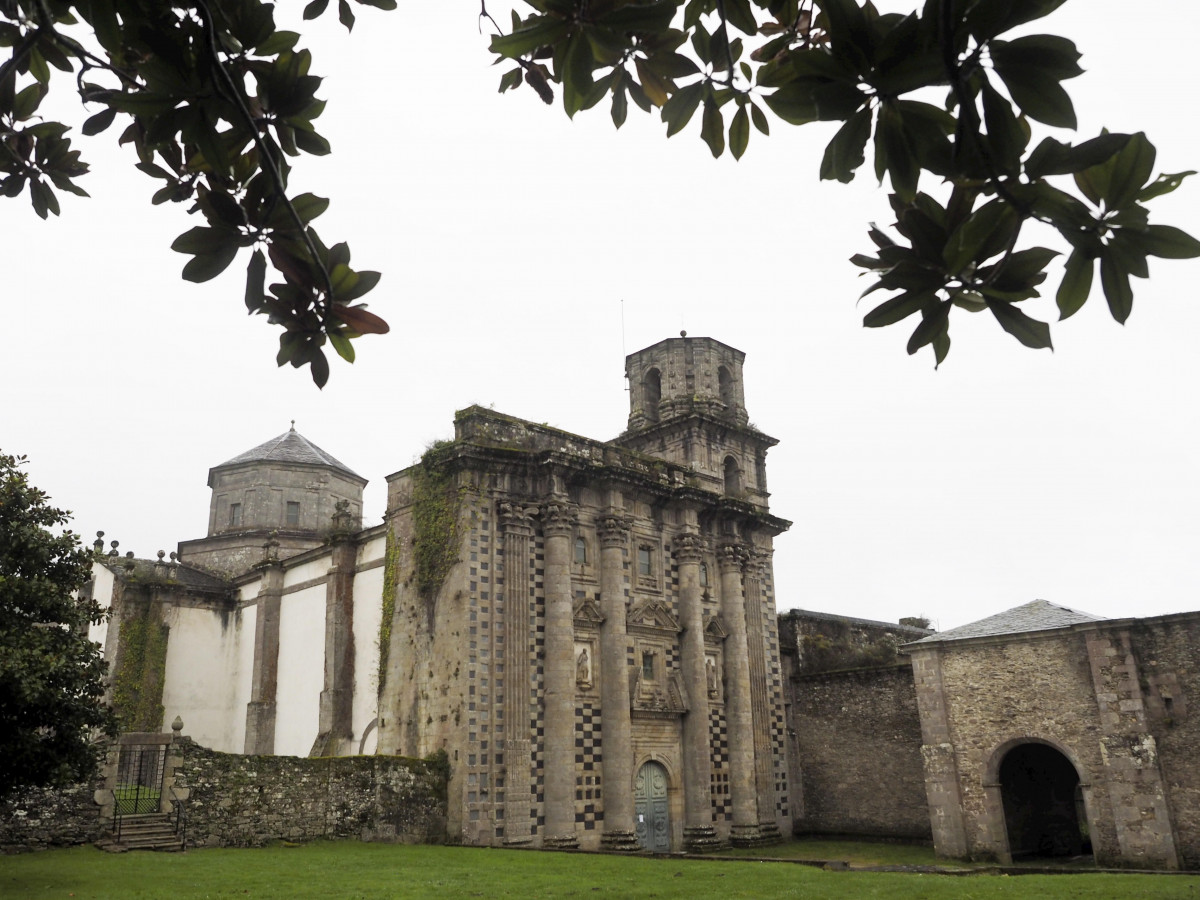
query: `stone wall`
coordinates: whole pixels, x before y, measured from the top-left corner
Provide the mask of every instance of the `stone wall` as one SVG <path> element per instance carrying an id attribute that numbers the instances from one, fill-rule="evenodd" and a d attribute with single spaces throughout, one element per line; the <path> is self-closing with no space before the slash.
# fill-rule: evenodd
<path id="1" fill-rule="evenodd" d="M 916 641 L 933 633 L 927 629 L 904 624 L 890 623 L 798 609 L 793 609 L 779 616 L 781 650 L 794 656 L 795 671 L 807 673 L 888 665 L 900 660 L 895 649 L 905 643 Z"/>
<path id="2" fill-rule="evenodd" d="M 1200 745 L 1200 618 L 1193 614 L 1167 617 L 1142 623 L 1133 629 L 1140 663 L 1142 686 L 1149 728 L 1156 737 L 1164 786 L 1167 795 L 1180 865 L 1183 869 L 1200 870 L 1200 768 L 1197 764 L 1197 749 Z"/>
<path id="3" fill-rule="evenodd" d="M 1011 851 L 1000 767 L 1009 751 L 1030 744 L 1047 745 L 1064 755 L 1078 776 L 1095 860 L 1104 865 L 1173 869 L 1195 867 L 1200 859 L 1200 774 L 1195 763 L 1200 729 L 1192 710 L 1200 680 L 1200 615 L 1190 613 L 1153 619 L 1088 622 L 1049 631 L 961 639 L 912 650 L 922 717 L 929 805 L 937 830 L 934 840 L 940 855 L 1007 860 Z"/>
<path id="4" fill-rule="evenodd" d="M 794 732 L 803 799 L 794 826 L 795 833 L 834 833 L 930 841 L 930 823 L 926 803 L 921 753 L 921 736 L 911 667 L 906 663 L 896 666 L 791 677 L 792 704 L 789 726 Z"/>
<path id="5" fill-rule="evenodd" d="M 86 843 L 97 840 L 101 834 L 100 808 L 94 801 L 95 783 L 84 783 L 61 789 L 25 789 L 0 802 L 0 854 L 4 854 Z"/>
<path id="6" fill-rule="evenodd" d="M 271 756 L 243 756 L 210 751 L 185 738 L 176 740 L 171 752 L 180 754 L 183 763 L 174 770 L 174 793 L 184 798 L 188 846 L 259 846 L 276 840 L 305 841 L 322 838 L 350 838 L 428 843 L 439 843 L 445 839 L 445 775 L 436 764 L 400 757 L 374 756 L 310 758 Z"/>

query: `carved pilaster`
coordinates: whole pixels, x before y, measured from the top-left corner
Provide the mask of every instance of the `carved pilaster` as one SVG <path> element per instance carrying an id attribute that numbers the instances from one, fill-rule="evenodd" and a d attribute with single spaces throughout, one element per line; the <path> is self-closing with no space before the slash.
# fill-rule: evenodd
<path id="1" fill-rule="evenodd" d="M 502 532 L 504 568 L 503 619 L 506 637 L 504 696 L 505 835 L 505 844 L 528 844 L 532 839 L 532 822 L 530 814 L 533 801 L 531 774 L 532 763 L 530 686 L 531 680 L 530 652 L 532 640 L 529 609 L 530 595 L 529 542 L 533 532 L 532 514 L 535 510 L 518 503 L 502 502 L 498 510 Z"/>
<path id="2" fill-rule="evenodd" d="M 355 676 L 354 659 L 355 655 L 353 622 L 354 604 L 354 581 L 357 547 L 349 538 L 349 532 L 337 530 L 339 515 L 348 517 L 345 501 L 339 501 L 338 514 L 334 516 L 335 525 L 334 540 L 331 550 L 332 565 L 327 576 L 326 593 L 324 688 L 320 696 L 319 733 L 309 753 L 312 757 L 342 755 L 351 752 L 353 691 Z"/>
<path id="3" fill-rule="evenodd" d="M 744 573 L 747 648 L 750 682 L 751 713 L 753 726 L 758 836 L 758 843 L 774 843 L 781 839 L 775 814 L 774 762 L 770 731 L 771 725 L 771 699 L 768 686 L 770 682 L 767 671 L 766 626 L 762 596 L 763 579 L 770 566 L 771 551 L 755 548 L 747 556 Z"/>
<path id="4" fill-rule="evenodd" d="M 543 767 L 545 795 L 543 846 L 561 848 L 576 846 L 574 803 L 576 775 L 574 736 L 576 683 L 575 676 L 573 597 L 570 569 L 570 545 L 576 522 L 575 510 L 569 504 L 555 496 L 540 504 L 539 517 L 544 538 L 545 556 L 544 570 L 545 616 L 544 673 L 544 726 L 545 742 Z"/>
<path id="5" fill-rule="evenodd" d="M 601 710 L 604 732 L 604 752 L 602 760 L 604 818 L 604 832 L 601 839 L 602 846 L 609 850 L 636 851 L 639 847 L 634 829 L 633 762 L 630 692 L 626 654 L 627 635 L 626 624 L 627 595 L 624 566 L 630 531 L 630 521 L 616 510 L 611 510 L 597 519 L 596 528 L 601 548 L 600 575 L 600 598 L 603 621 L 600 626 L 601 676 Z"/>
<path id="6" fill-rule="evenodd" d="M 272 544 L 276 549 L 278 544 L 271 540 L 264 548 L 264 562 L 260 564 L 262 579 L 256 605 L 254 657 L 250 700 L 247 705 L 244 752 L 253 755 L 269 755 L 274 753 L 279 644 L 280 610 L 283 582 L 283 568 L 271 554 Z"/>
<path id="7" fill-rule="evenodd" d="M 703 540 L 694 532 L 684 532 L 676 536 L 673 549 L 679 576 L 681 638 L 680 642 L 681 668 L 685 690 L 689 699 L 689 708 L 683 719 L 684 839 L 686 849 L 692 852 L 708 851 L 720 848 L 712 823 L 711 786 L 711 755 L 702 591 L 700 583 L 700 565 L 703 553 Z"/>
<path id="8" fill-rule="evenodd" d="M 759 838 L 751 690 L 742 568 L 748 557 L 747 549 L 738 541 L 726 541 L 718 549 L 721 591 L 721 611 L 730 633 L 725 642 L 725 663 L 726 715 L 729 737 L 730 795 L 733 818 L 730 840 L 737 846 L 757 843 Z"/>

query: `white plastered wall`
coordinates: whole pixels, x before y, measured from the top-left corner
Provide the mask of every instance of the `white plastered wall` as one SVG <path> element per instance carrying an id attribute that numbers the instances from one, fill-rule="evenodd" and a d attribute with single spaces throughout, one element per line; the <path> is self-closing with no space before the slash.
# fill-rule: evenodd
<path id="1" fill-rule="evenodd" d="M 284 589 L 315 579 L 325 580 L 330 569 L 331 561 L 328 553 L 323 553 L 315 559 L 285 571 L 284 580 Z M 283 602 L 287 601 L 286 595 Z"/>
<path id="2" fill-rule="evenodd" d="M 187 606 L 170 608 L 165 617 L 170 633 L 163 690 L 164 724 L 169 725 L 177 715 L 183 720 L 186 733 L 202 746 L 226 752 L 240 752 L 243 748 L 238 733 L 237 720 L 242 719 L 240 730 L 244 733 L 244 703 L 239 717 L 236 700 L 240 671 L 243 667 L 241 650 L 244 643 L 253 644 L 254 616 L 249 619 L 249 642 L 245 638 L 246 618 L 241 610 L 217 610 Z"/>
<path id="3" fill-rule="evenodd" d="M 114 576 L 106 567 L 98 563 L 92 563 L 93 591 L 92 595 L 101 608 L 107 612 L 111 611 L 114 582 Z M 104 650 L 108 632 L 108 618 L 97 624 L 89 624 L 88 634 L 89 640 L 99 644 Z M 109 660 L 109 655 L 106 651 L 104 658 Z"/>
<path id="4" fill-rule="evenodd" d="M 277 755 L 307 756 L 318 734 L 320 695 L 324 686 L 324 665 L 326 585 L 319 584 L 297 592 L 283 595 L 280 608 L 277 702 L 274 750 Z M 309 564 L 287 573 L 285 584 L 307 581 L 316 575 L 303 573 L 315 565 Z M 327 558 L 321 561 L 320 575 L 326 574 L 329 564 Z"/>
<path id="5" fill-rule="evenodd" d="M 239 592 L 239 607 L 241 611 L 241 637 L 237 647 L 236 673 L 231 679 L 233 686 L 233 698 L 230 712 L 232 743 L 230 752 L 243 753 L 245 748 L 246 710 L 252 694 L 255 637 L 258 608 L 252 603 L 246 604 L 258 595 L 260 587 L 259 581 L 241 588 Z"/>
<path id="6" fill-rule="evenodd" d="M 375 753 L 378 737 L 378 728 L 373 726 L 363 742 L 364 733 L 376 720 L 378 708 L 379 633 L 382 614 L 382 597 L 385 568 L 380 566 L 357 574 L 354 581 L 354 608 L 353 629 L 355 646 L 354 663 L 355 678 L 352 707 L 352 726 L 355 751 L 370 754 Z M 361 566 L 384 557 L 387 541 L 381 536 L 360 547 L 357 564 Z"/>

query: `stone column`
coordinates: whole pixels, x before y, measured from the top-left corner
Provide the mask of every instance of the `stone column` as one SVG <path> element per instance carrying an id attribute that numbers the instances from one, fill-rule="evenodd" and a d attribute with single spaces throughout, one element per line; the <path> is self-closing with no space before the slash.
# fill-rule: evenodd
<path id="1" fill-rule="evenodd" d="M 264 561 L 258 566 L 262 577 L 257 603 L 251 698 L 247 705 L 244 751 L 247 755 L 270 755 L 274 753 L 279 643 L 280 610 L 283 582 L 283 569 L 277 557 L 278 543 L 272 540 L 264 548 Z"/>
<path id="2" fill-rule="evenodd" d="M 627 602 L 625 580 L 625 558 L 629 541 L 629 523 L 617 510 L 611 509 L 596 524 L 601 547 L 600 578 L 602 624 L 600 628 L 600 654 L 602 742 L 602 793 L 604 809 L 604 830 L 601 841 L 603 847 L 610 850 L 637 851 L 639 847 L 634 830 L 632 727 L 626 628 Z"/>
<path id="3" fill-rule="evenodd" d="M 681 641 L 681 672 L 687 696 L 688 709 L 682 720 L 684 809 L 684 847 L 690 852 L 704 852 L 720 848 L 722 843 L 716 836 L 713 821 L 711 791 L 711 748 L 700 565 L 702 557 L 702 542 L 698 535 L 686 531 L 676 536 L 674 551 L 679 576 Z"/>
<path id="4" fill-rule="evenodd" d="M 771 700 L 768 677 L 765 626 L 762 596 L 762 575 L 770 564 L 770 551 L 754 550 L 747 562 L 745 573 L 745 613 L 755 765 L 757 822 L 760 843 L 774 843 L 781 840 L 775 814 L 774 757 L 771 739 Z"/>
<path id="5" fill-rule="evenodd" d="M 543 846 L 549 848 L 571 848 L 579 846 L 575 830 L 575 676 L 573 602 L 570 567 L 571 538 L 574 532 L 575 518 L 573 510 L 559 498 L 551 498 L 541 506 L 541 520 L 545 551 L 544 575 L 545 614 L 544 676 L 544 745 L 543 763 L 545 800 Z"/>
<path id="6" fill-rule="evenodd" d="M 530 597 L 529 544 L 533 529 L 528 508 L 504 502 L 499 509 L 500 524 L 503 531 L 503 563 L 504 567 L 503 620 L 505 645 L 503 710 L 504 720 L 504 843 L 510 845 L 528 844 L 532 839 L 531 736 Z"/>
<path id="7" fill-rule="evenodd" d="M 353 591 L 357 549 L 346 529 L 339 528 L 339 524 L 348 524 L 349 517 L 341 508 L 335 518 L 334 542 L 331 547 L 331 566 L 327 575 L 326 590 L 324 682 L 320 698 L 318 735 L 309 756 L 349 755 L 352 751 L 351 744 L 353 735 L 352 708 L 355 672 L 353 622 L 354 598 Z"/>
<path id="8" fill-rule="evenodd" d="M 718 549 L 721 591 L 721 610 L 728 632 L 725 642 L 725 665 L 726 717 L 729 745 L 730 795 L 733 818 L 730 841 L 736 846 L 748 846 L 758 842 L 758 826 L 753 725 L 742 572 L 747 553 L 739 542 L 727 542 Z"/>

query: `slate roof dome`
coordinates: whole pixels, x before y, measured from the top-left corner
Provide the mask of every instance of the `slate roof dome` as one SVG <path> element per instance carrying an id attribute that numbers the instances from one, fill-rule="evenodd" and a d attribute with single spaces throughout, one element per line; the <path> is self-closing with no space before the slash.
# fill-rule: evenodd
<path id="1" fill-rule="evenodd" d="M 296 431 L 293 422 L 290 430 L 234 457 L 213 468 L 214 471 L 240 465 L 269 462 L 319 466 L 334 469 L 365 484 L 367 480 Z M 210 473 L 210 488 L 212 485 L 212 477 Z"/>
<path id="2" fill-rule="evenodd" d="M 1086 622 L 1100 621 L 1104 618 L 1041 600 L 1036 600 L 975 622 L 929 636 L 914 643 L 925 644 L 1009 634 L 1016 634 L 1062 628 Z"/>

